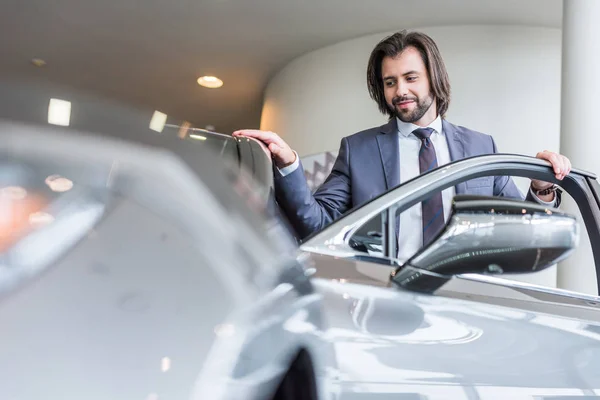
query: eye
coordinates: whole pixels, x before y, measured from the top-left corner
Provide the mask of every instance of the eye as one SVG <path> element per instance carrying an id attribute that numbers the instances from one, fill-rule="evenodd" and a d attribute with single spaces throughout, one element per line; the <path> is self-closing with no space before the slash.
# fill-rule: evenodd
<path id="1" fill-rule="evenodd" d="M 390 87 L 394 86 L 395 82 L 391 80 L 387 80 L 389 81 L 385 81 L 385 86 Z"/>
<path id="2" fill-rule="evenodd" d="M 409 82 L 413 82 L 417 80 L 417 77 L 415 76 L 409 76 L 405 79 Z"/>

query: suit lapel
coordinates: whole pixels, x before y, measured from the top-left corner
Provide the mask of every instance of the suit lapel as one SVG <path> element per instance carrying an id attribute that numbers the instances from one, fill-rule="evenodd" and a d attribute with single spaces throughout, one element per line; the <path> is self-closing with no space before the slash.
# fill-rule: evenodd
<path id="1" fill-rule="evenodd" d="M 454 125 L 450 123 L 443 119 L 442 124 L 442 128 L 447 141 L 451 160 L 453 162 L 465 158 L 464 142 L 463 141 L 462 136 L 458 130 Z M 466 183 L 463 182 L 456 185 L 455 189 L 457 194 L 462 194 L 466 193 Z"/>
<path id="2" fill-rule="evenodd" d="M 386 124 L 381 127 L 380 132 L 377 136 L 377 142 L 384 171 L 387 190 L 394 188 L 400 184 L 400 175 L 399 144 L 397 123 L 395 117 Z M 442 120 L 442 128 L 448 144 L 451 161 L 456 161 L 465 158 L 464 142 L 462 136 L 456 127 L 445 120 Z M 461 183 L 456 186 L 457 194 L 465 193 L 466 183 Z"/>
<path id="3" fill-rule="evenodd" d="M 451 161 L 455 161 L 463 159 L 465 156 L 464 149 L 464 145 L 460 134 L 454 125 L 450 123 L 443 119 L 442 124 L 442 128 L 447 141 L 450 155 Z"/>
<path id="4" fill-rule="evenodd" d="M 385 176 L 386 185 L 388 190 L 397 186 L 400 184 L 400 176 L 399 145 L 399 141 L 397 133 L 397 123 L 395 118 L 392 118 L 387 124 L 382 126 L 380 133 L 376 136 Z"/>

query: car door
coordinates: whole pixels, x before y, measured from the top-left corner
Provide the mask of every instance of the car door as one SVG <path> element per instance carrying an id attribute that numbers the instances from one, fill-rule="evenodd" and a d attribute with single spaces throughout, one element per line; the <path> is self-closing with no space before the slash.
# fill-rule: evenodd
<path id="1" fill-rule="evenodd" d="M 597 297 L 500 279 L 495 276 L 472 274 L 450 276 L 446 284 L 426 294 L 414 291 L 410 285 L 400 287 L 394 283 L 393 276 L 400 264 L 395 258 L 395 220 L 399 214 L 437 191 L 485 176 L 507 175 L 546 180 L 557 183 L 574 198 L 581 210 L 597 268 L 600 249 L 598 185 L 593 174 L 576 169 L 561 182 L 556 182 L 547 163 L 527 157 L 507 155 L 492 155 L 463 160 L 440 168 L 406 183 L 384 194 L 362 207 L 352 211 L 306 241 L 300 248 L 310 254 L 314 267 L 313 282 L 324 298 L 326 315 L 330 324 L 326 335 L 335 346 L 338 364 L 338 386 L 342 399 L 351 399 L 424 398 L 544 398 L 552 396 L 579 396 L 600 394 L 600 310 Z M 450 285 L 463 280 L 477 286 L 483 294 L 477 297 L 470 296 Z M 493 287 L 505 292 L 505 297 L 485 296 L 486 288 Z M 368 238 L 371 252 L 357 245 L 356 238 Z"/>
<path id="2" fill-rule="evenodd" d="M 398 215 L 438 191 L 496 175 L 506 175 L 534 179 L 539 179 L 555 183 L 572 197 L 579 208 L 592 248 L 596 270 L 600 269 L 600 228 L 599 185 L 594 174 L 575 169 L 563 181 L 557 182 L 547 162 L 529 157 L 497 154 L 470 158 L 444 166 L 414 179 L 387 192 L 361 207 L 350 211 L 337 221 L 305 240 L 302 249 L 312 253 L 351 256 L 370 259 L 374 262 L 382 262 L 399 263 L 395 256 L 397 248 L 396 232 Z M 369 252 L 359 249 L 360 245 L 372 246 Z"/>

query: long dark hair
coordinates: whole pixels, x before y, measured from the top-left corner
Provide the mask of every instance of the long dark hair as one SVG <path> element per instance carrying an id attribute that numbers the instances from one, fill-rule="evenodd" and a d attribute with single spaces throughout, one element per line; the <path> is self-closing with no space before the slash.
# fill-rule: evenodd
<path id="1" fill-rule="evenodd" d="M 385 57 L 395 57 L 401 53 L 408 47 L 415 47 L 420 53 L 429 75 L 430 89 L 436 101 L 438 114 L 444 118 L 450 102 L 450 84 L 447 72 L 442 57 L 436 44 L 428 35 L 418 32 L 408 32 L 404 30 L 383 39 L 373 50 L 370 57 L 367 70 L 367 84 L 371 98 L 377 103 L 379 110 L 393 118 L 395 114 L 386 103 L 382 77 L 382 62 Z"/>

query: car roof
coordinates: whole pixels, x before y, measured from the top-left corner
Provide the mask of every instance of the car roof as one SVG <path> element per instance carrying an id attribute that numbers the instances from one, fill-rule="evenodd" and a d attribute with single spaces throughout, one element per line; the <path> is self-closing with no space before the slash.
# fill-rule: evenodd
<path id="1" fill-rule="evenodd" d="M 0 120 L 0 151 L 5 155 L 28 158 L 68 160 L 77 163 L 89 163 L 111 167 L 115 162 L 125 163 L 129 171 L 134 171 L 162 175 L 168 170 L 170 171 L 169 181 L 191 174 L 208 184 L 212 192 L 232 191 L 227 182 L 217 179 L 210 179 L 215 175 L 219 175 L 225 168 L 222 160 L 209 149 L 193 145 L 174 136 L 162 135 L 156 132 L 145 130 L 136 135 L 136 142 L 119 138 L 119 132 L 94 133 L 67 128 L 44 126 Z"/>
<path id="2" fill-rule="evenodd" d="M 71 169 L 74 180 L 89 183 L 89 176 L 78 170 L 84 167 L 102 169 L 102 184 L 106 184 L 106 175 L 126 175 L 130 178 L 158 190 L 170 190 L 170 196 L 179 202 L 207 210 L 218 208 L 241 215 L 258 234 L 264 232 L 265 223 L 271 221 L 263 204 L 258 206 L 250 194 L 258 186 L 238 169 L 227 167 L 227 160 L 222 159 L 211 149 L 171 135 L 162 135 L 156 132 L 140 131 L 135 142 L 118 138 L 119 132 L 109 132 L 105 134 L 90 133 L 69 128 L 36 125 L 0 120 L 0 157 L 39 162 L 46 160 L 56 165 L 62 163 L 77 166 Z M 132 132 L 128 132 L 128 137 L 132 137 Z"/>

